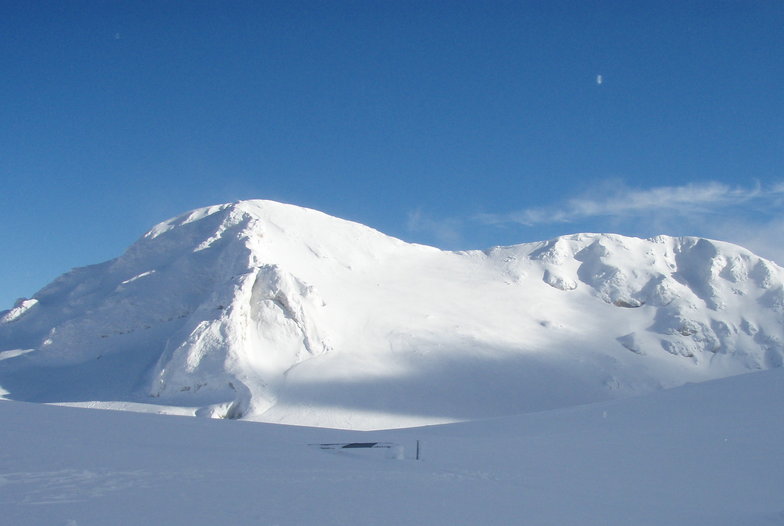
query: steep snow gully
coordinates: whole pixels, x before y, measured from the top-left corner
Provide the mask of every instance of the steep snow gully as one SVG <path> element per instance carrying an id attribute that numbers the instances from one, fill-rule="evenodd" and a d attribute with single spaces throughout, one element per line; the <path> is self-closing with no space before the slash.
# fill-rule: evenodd
<path id="1" fill-rule="evenodd" d="M 784 358 L 784 270 L 736 245 L 704 239 L 661 236 L 646 240 L 606 234 L 576 234 L 547 241 L 479 251 L 448 252 L 391 238 L 368 227 L 295 206 L 266 201 L 245 201 L 196 210 L 157 225 L 115 260 L 69 271 L 33 296 L 0 313 L 0 393 L 5 399 L 357 429 L 412 426 L 536 411 L 634 395 L 684 384 L 781 366 Z"/>

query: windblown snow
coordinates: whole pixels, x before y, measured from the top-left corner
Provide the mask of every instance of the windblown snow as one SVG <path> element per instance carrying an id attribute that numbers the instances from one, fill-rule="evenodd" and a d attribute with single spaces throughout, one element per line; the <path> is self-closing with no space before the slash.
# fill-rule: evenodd
<path id="1" fill-rule="evenodd" d="M 784 355 L 784 269 L 733 244 L 697 238 L 634 238 L 604 234 L 577 234 L 547 241 L 479 251 L 449 252 L 397 240 L 364 226 L 308 209 L 267 201 L 245 201 L 195 210 L 155 226 L 116 260 L 73 270 L 0 315 L 0 395 L 7 399 L 355 429 L 403 427 L 524 413 L 618 398 L 782 365 Z"/>

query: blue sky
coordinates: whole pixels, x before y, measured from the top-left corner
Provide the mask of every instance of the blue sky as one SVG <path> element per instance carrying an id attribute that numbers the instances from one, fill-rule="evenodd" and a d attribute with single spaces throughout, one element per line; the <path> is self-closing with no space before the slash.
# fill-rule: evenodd
<path id="1" fill-rule="evenodd" d="M 533 241 L 581 231 L 616 232 L 629 235 L 698 235 L 737 242 L 784 264 L 782 205 L 784 198 L 784 2 L 714 0 L 706 2 L 295 2 L 136 1 L 132 2 L 5 2 L 0 5 L 0 204 L 1 208 L 0 310 L 69 269 L 116 257 L 153 224 L 193 208 L 240 199 L 265 198 L 302 205 L 366 224 L 405 240 L 459 250 Z"/>

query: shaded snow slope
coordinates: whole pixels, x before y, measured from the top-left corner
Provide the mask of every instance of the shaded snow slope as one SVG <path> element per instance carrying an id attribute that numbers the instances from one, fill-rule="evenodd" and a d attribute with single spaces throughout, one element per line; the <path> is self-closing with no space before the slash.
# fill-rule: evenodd
<path id="1" fill-rule="evenodd" d="M 784 523 L 784 449 L 784 368 L 677 388 L 641 397 L 499 419 L 402 430 L 359 432 L 89 410 L 0 401 L 0 526 L 85 526 L 157 524 L 198 526 L 231 525 L 475 525 L 650 526 L 671 525 L 708 526 L 770 526 Z M 320 450 L 307 444 L 388 441 L 405 447 L 404 460 L 387 459 L 384 450 Z M 422 460 L 414 460 L 416 439 L 421 441 Z"/>
<path id="2" fill-rule="evenodd" d="M 647 240 L 612 235 L 582 234 L 486 251 L 448 252 L 396 240 L 369 228 L 303 208 L 266 201 L 248 201 L 200 209 L 159 224 L 115 260 L 71 271 L 0 316 L 0 391 L 7 399 L 75 404 L 360 429 L 417 425 L 541 410 L 627 396 L 698 381 L 780 366 L 784 355 L 784 270 L 738 246 L 704 239 L 659 237 Z"/>

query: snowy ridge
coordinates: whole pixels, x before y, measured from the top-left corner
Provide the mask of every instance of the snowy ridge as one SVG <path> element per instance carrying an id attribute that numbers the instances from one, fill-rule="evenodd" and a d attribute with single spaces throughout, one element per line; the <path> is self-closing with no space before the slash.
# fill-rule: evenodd
<path id="1" fill-rule="evenodd" d="M 0 316 L 0 392 L 8 399 L 136 409 L 150 403 L 151 410 L 288 423 L 366 429 L 455 421 L 540 410 L 615 398 L 782 365 L 784 354 L 784 270 L 738 246 L 706 239 L 658 237 L 648 240 L 601 234 L 577 234 L 548 241 L 480 251 L 450 252 L 402 242 L 367 227 L 304 208 L 267 201 L 246 201 L 196 210 L 157 225 L 115 260 L 71 271 Z"/>

